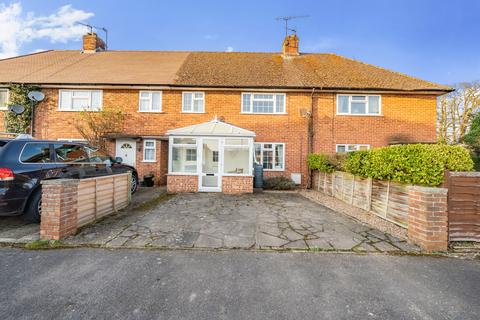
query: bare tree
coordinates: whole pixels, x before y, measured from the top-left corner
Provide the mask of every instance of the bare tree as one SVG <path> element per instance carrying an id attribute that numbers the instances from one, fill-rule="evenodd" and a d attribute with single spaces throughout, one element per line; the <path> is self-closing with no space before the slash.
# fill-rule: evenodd
<path id="1" fill-rule="evenodd" d="M 104 151 L 107 151 L 107 147 L 106 136 L 109 135 L 121 132 L 123 128 L 123 123 L 125 116 L 121 110 L 115 109 L 108 109 L 97 112 L 87 111 L 82 111 L 80 114 L 81 121 L 76 122 L 75 126 L 79 133 L 92 145 Z"/>
<path id="2" fill-rule="evenodd" d="M 457 86 L 455 91 L 441 97 L 438 104 L 437 131 L 437 138 L 440 143 L 455 144 L 464 142 L 464 137 L 467 131 L 474 113 L 480 111 L 480 82 L 475 82 L 471 83 L 463 83 Z"/>

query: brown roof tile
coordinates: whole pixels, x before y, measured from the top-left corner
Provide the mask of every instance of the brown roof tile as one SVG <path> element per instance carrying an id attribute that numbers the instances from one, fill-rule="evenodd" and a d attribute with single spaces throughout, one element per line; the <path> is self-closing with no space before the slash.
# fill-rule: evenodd
<path id="1" fill-rule="evenodd" d="M 408 91 L 451 91 L 450 87 L 426 81 L 333 54 L 306 54 L 285 58 L 278 53 L 214 52 L 136 51 L 111 51 L 88 54 L 77 51 L 48 51 L 40 53 L 0 60 L 0 83 L 18 82 L 44 84 L 113 84 L 136 85 L 160 85 L 214 87 L 302 88 L 391 90 Z"/>

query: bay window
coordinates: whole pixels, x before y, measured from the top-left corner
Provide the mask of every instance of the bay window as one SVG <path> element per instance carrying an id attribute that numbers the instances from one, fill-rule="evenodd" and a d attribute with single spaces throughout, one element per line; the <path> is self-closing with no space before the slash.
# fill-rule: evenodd
<path id="1" fill-rule="evenodd" d="M 381 115 L 381 97 L 378 95 L 337 95 L 337 115 Z"/>
<path id="2" fill-rule="evenodd" d="M 280 171 L 284 171 L 285 153 L 284 154 L 285 147 L 285 143 L 255 143 L 255 161 L 260 164 L 262 164 L 265 170 Z"/>
<path id="3" fill-rule="evenodd" d="M 102 103 L 103 95 L 101 90 L 59 90 L 59 110 L 64 111 L 100 111 L 102 108 Z"/>
<path id="4" fill-rule="evenodd" d="M 286 94 L 262 93 L 242 93 L 242 113 L 274 114 L 286 114 Z"/>

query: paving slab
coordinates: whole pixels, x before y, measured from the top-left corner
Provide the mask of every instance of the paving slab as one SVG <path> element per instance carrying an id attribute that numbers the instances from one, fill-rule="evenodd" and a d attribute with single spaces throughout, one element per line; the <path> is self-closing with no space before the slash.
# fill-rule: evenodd
<path id="1" fill-rule="evenodd" d="M 258 193 L 246 195 L 227 195 L 215 193 L 198 193 L 196 194 L 180 194 L 161 202 L 145 211 L 138 212 L 133 210 L 122 215 L 123 218 L 111 217 L 104 220 L 98 225 L 83 230 L 78 235 L 68 238 L 65 242 L 75 244 L 99 244 L 111 247 L 140 247 L 221 249 L 238 248 L 242 249 L 325 250 L 354 251 L 370 252 L 419 251 L 416 247 L 406 243 L 403 239 L 399 239 L 362 224 L 348 216 L 341 214 L 309 200 L 296 193 Z"/>

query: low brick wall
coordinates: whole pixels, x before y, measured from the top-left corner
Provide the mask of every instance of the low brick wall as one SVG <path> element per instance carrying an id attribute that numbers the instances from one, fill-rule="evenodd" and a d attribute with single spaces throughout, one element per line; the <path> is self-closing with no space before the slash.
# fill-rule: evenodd
<path id="1" fill-rule="evenodd" d="M 226 194 L 234 194 L 253 193 L 253 176 L 222 176 L 222 192 Z"/>
<path id="2" fill-rule="evenodd" d="M 410 241 L 420 246 L 425 250 L 430 251 L 445 251 L 448 247 L 448 220 L 447 197 L 448 190 L 444 188 L 434 188 L 415 186 L 410 186 L 409 191 L 408 222 L 408 237 Z"/>
<path id="3" fill-rule="evenodd" d="M 198 175 L 167 175 L 167 193 L 189 193 L 198 192 Z"/>
<path id="4" fill-rule="evenodd" d="M 131 173 L 122 174 L 83 179 L 68 179 L 46 180 L 42 181 L 42 213 L 40 227 L 40 238 L 46 240 L 60 240 L 76 232 L 79 227 L 93 222 L 99 218 L 112 213 L 125 207 L 130 203 L 131 197 L 130 189 Z"/>
<path id="5" fill-rule="evenodd" d="M 432 188 L 408 185 L 387 181 L 382 181 L 357 177 L 344 172 L 325 173 L 319 172 L 313 172 L 312 189 L 327 195 L 332 196 L 353 206 L 370 212 L 389 222 L 408 229 L 408 237 L 409 241 L 418 245 L 426 251 L 446 251 L 448 247 L 448 231 L 447 188 Z"/>

